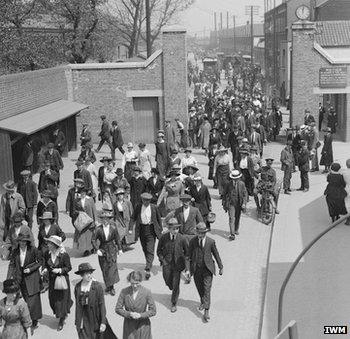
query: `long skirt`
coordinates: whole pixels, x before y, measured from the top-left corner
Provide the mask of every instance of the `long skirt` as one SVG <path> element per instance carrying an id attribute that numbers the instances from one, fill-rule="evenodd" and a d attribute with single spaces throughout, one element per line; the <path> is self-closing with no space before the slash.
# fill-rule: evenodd
<path id="1" fill-rule="evenodd" d="M 253 195 L 254 187 L 254 178 L 252 178 L 250 174 L 248 169 L 243 169 L 241 170 L 243 177 L 243 178 L 247 191 L 250 197 L 251 196 Z"/>
<path id="2" fill-rule="evenodd" d="M 64 318 L 70 313 L 70 309 L 73 304 L 73 302 L 71 299 L 70 283 L 68 277 L 66 277 L 68 288 L 67 290 L 55 290 L 54 287 L 55 280 L 56 276 L 50 276 L 49 285 L 49 292 L 48 290 L 49 302 L 50 306 L 56 318 Z"/>
<path id="3" fill-rule="evenodd" d="M 133 175 L 133 171 L 135 166 L 136 166 L 136 162 L 126 162 L 124 170 L 124 176 L 127 180 L 129 183 Z"/>
<path id="4" fill-rule="evenodd" d="M 139 319 L 135 320 L 130 318 L 124 318 L 123 331 L 123 339 L 152 339 L 151 328 L 151 323 L 149 318 L 143 319 Z"/>
<path id="5" fill-rule="evenodd" d="M 27 290 L 26 285 L 24 281 L 22 281 L 20 285 L 20 287 L 23 298 L 26 302 L 27 303 L 30 314 L 32 321 L 34 321 L 38 320 L 42 318 L 42 310 L 41 297 L 40 292 L 31 296 L 29 296 Z"/>
<path id="6" fill-rule="evenodd" d="M 167 173 L 168 167 L 168 163 L 167 159 L 166 159 L 162 156 L 161 155 L 157 155 L 156 162 L 156 167 L 159 172 L 159 174 L 161 178 L 165 178 L 165 177 Z"/>
<path id="7" fill-rule="evenodd" d="M 76 230 L 75 229 L 74 241 L 74 245 L 79 251 L 83 251 L 83 252 L 87 251 L 91 251 L 93 249 L 92 242 L 92 237 L 93 233 L 90 229 L 86 229 L 81 233 Z"/>
<path id="8" fill-rule="evenodd" d="M 99 263 L 103 276 L 104 282 L 107 289 L 111 287 L 120 280 L 118 271 L 117 260 L 117 248 L 113 243 L 109 243 L 99 248 L 103 251 L 104 255 L 98 257 Z"/>
<path id="9" fill-rule="evenodd" d="M 225 185 L 227 184 L 229 176 L 229 166 L 228 164 L 226 165 L 221 165 L 217 167 L 216 175 L 218 188 L 219 192 L 219 195 L 222 195 L 224 192 Z"/>
<path id="10" fill-rule="evenodd" d="M 329 212 L 330 217 L 334 217 L 336 216 L 343 215 L 347 214 L 347 210 L 345 204 L 345 199 L 343 198 L 332 198 L 327 195 L 326 198 L 326 200 Z"/>

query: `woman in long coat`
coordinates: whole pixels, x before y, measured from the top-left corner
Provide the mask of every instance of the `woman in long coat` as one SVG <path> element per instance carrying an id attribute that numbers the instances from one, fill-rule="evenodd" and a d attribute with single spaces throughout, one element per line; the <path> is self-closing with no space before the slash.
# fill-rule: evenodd
<path id="1" fill-rule="evenodd" d="M 121 249 L 121 245 L 119 235 L 115 223 L 112 221 L 113 217 L 113 211 L 108 211 L 104 210 L 101 215 L 102 225 L 98 226 L 95 232 L 93 241 L 96 252 L 98 256 L 99 264 L 103 275 L 104 281 L 106 288 L 106 292 L 113 296 L 115 295 L 114 284 L 120 281 L 119 276 L 117 262 L 117 256 L 122 253 Z"/>
<path id="2" fill-rule="evenodd" d="M 324 193 L 326 197 L 326 201 L 328 206 L 329 214 L 333 222 L 338 219 L 339 219 L 339 215 L 343 215 L 347 214 L 347 210 L 345 206 L 345 200 L 347 193 L 345 189 L 346 185 L 343 175 L 339 171 L 341 167 L 339 163 L 333 163 L 331 166 L 331 173 L 327 175 L 327 180 L 328 184 Z"/>
<path id="3" fill-rule="evenodd" d="M 242 173 L 244 182 L 248 193 L 251 197 L 253 195 L 254 187 L 254 179 L 257 175 L 254 170 L 254 165 L 253 161 L 249 155 L 250 154 L 248 150 L 246 149 L 241 149 L 240 152 L 241 157 L 239 164 L 239 168 Z"/>
<path id="4" fill-rule="evenodd" d="M 228 181 L 228 177 L 230 172 L 230 160 L 225 147 L 221 146 L 216 153 L 213 168 L 213 178 L 214 176 L 218 187 L 220 197 L 224 192 L 224 188 Z"/>
<path id="5" fill-rule="evenodd" d="M 44 273 L 48 272 L 49 276 L 49 289 L 48 293 L 50 306 L 54 314 L 59 320 L 57 331 L 61 331 L 63 328 L 65 319 L 70 312 L 70 309 L 73 303 L 71 299 L 71 294 L 69 277 L 69 273 L 72 269 L 69 255 L 67 254 L 62 246 L 61 238 L 57 236 L 51 236 L 50 238 L 46 239 L 49 249 L 44 256 L 43 261 Z M 62 276 L 63 276 L 66 282 L 67 288 L 65 289 L 55 289 L 55 282 L 56 278 Z"/>
<path id="6" fill-rule="evenodd" d="M 327 173 L 329 172 L 329 168 L 333 162 L 333 154 L 332 143 L 333 139 L 332 137 L 331 128 L 329 127 L 324 130 L 326 132 L 324 136 L 324 144 L 321 153 L 320 165 L 324 165 L 325 167 L 325 171 L 324 169 L 323 173 Z"/>
<path id="7" fill-rule="evenodd" d="M 3 291 L 6 295 L 6 297 L 0 300 L 0 324 L 3 324 L 4 320 L 4 328 L 2 332 L 1 339 L 28 339 L 28 334 L 27 330 L 31 327 L 32 323 L 28 307 L 25 301 L 21 298 L 20 289 L 18 285 L 14 279 L 8 279 L 3 282 Z"/>
<path id="8" fill-rule="evenodd" d="M 200 138 L 200 146 L 207 152 L 209 147 L 209 143 L 211 126 L 209 122 L 207 117 L 204 117 L 204 120 L 200 128 L 198 137 Z"/>
<path id="9" fill-rule="evenodd" d="M 40 253 L 36 248 L 31 246 L 31 239 L 29 234 L 20 234 L 17 238 L 19 245 L 13 253 L 9 266 L 8 278 L 13 278 L 20 287 L 21 293 L 28 306 L 32 323 L 32 334 L 38 326 L 38 320 L 42 318 L 42 310 L 40 294 L 40 276 L 39 269 L 41 265 L 41 258 Z M 22 258 L 21 255 L 24 251 L 26 257 Z"/>
<path id="10" fill-rule="evenodd" d="M 165 142 L 164 137 L 164 133 L 158 133 L 157 142 L 155 143 L 156 153 L 155 157 L 156 163 L 156 167 L 159 172 L 160 177 L 164 179 L 167 173 L 169 167 L 170 161 L 170 150 L 169 145 Z"/>
<path id="11" fill-rule="evenodd" d="M 75 210 L 74 215 L 74 219 L 73 224 L 78 216 L 80 211 L 85 212 L 93 221 L 91 225 L 87 227 L 81 232 L 75 230 L 74 240 L 76 248 L 77 248 L 84 253 L 84 256 L 88 256 L 91 253 L 93 253 L 92 237 L 95 227 L 95 222 L 97 218 L 97 214 L 95 204 L 92 198 L 87 195 L 87 188 L 82 188 L 79 198 L 75 200 L 74 205 Z"/>
<path id="12" fill-rule="evenodd" d="M 128 280 L 131 286 L 122 290 L 119 296 L 115 309 L 116 313 L 123 317 L 124 317 L 123 332 L 123 339 L 152 339 L 151 328 L 151 323 L 149 318 L 156 315 L 156 307 L 151 291 L 141 286 L 142 276 L 141 272 L 137 271 L 138 272 L 133 271 L 128 276 Z"/>

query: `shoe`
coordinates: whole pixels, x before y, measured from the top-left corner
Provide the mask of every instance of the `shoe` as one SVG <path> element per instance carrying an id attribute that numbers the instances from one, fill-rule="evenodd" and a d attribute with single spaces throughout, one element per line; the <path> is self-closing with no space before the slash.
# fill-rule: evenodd
<path id="1" fill-rule="evenodd" d="M 239 230 L 235 231 L 235 235 L 239 235 L 239 231 L 237 231 Z"/>
<path id="2" fill-rule="evenodd" d="M 207 310 L 204 311 L 204 317 L 203 315 L 204 322 L 209 322 L 210 316 L 209 315 L 209 311 Z"/>
<path id="3" fill-rule="evenodd" d="M 149 271 L 146 271 L 145 275 L 145 279 L 148 280 L 150 279 L 151 275 Z"/>
<path id="4" fill-rule="evenodd" d="M 290 188 L 286 189 L 290 192 L 292 192 L 292 190 Z"/>
<path id="5" fill-rule="evenodd" d="M 111 296 L 115 296 L 116 293 L 114 288 L 112 287 L 109 292 L 109 293 Z"/>
<path id="6" fill-rule="evenodd" d="M 304 188 L 301 187 L 296 190 L 298 191 L 304 191 Z"/>
<path id="7" fill-rule="evenodd" d="M 235 240 L 235 235 L 231 234 L 232 235 L 229 235 L 228 239 L 231 241 Z"/>
<path id="8" fill-rule="evenodd" d="M 177 306 L 176 305 L 172 305 L 171 308 L 171 313 L 175 313 L 177 310 Z"/>
<path id="9" fill-rule="evenodd" d="M 64 325 L 64 319 L 62 318 L 60 318 L 59 323 L 57 329 L 57 331 L 61 331 L 63 329 Z"/>
<path id="10" fill-rule="evenodd" d="M 91 254 L 90 251 L 89 252 L 88 250 L 84 252 L 83 255 L 85 257 L 89 256 Z"/>
<path id="11" fill-rule="evenodd" d="M 204 310 L 204 308 L 203 304 L 199 304 L 201 305 L 198 307 L 199 312 L 200 311 Z"/>
<path id="12" fill-rule="evenodd" d="M 286 190 L 284 190 L 284 194 L 291 195 L 290 191 Z"/>
<path id="13" fill-rule="evenodd" d="M 303 191 L 304 193 L 309 191 L 309 189 L 304 189 Z"/>

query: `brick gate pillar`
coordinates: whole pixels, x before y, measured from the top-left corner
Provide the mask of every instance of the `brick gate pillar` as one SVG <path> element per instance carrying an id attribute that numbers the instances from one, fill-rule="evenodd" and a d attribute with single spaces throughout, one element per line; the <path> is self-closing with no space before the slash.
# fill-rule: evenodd
<path id="1" fill-rule="evenodd" d="M 292 24 L 292 83 L 292 109 L 290 119 L 290 123 L 292 126 L 297 125 L 302 125 L 304 122 L 304 110 L 309 109 L 311 113 L 315 118 L 318 127 L 318 103 L 319 99 L 317 95 L 313 94 L 313 88 L 318 86 L 318 70 L 319 64 L 314 60 L 317 56 L 314 47 L 315 23 L 307 21 L 303 22 L 299 21 Z"/>
<path id="2" fill-rule="evenodd" d="M 188 92 L 187 69 L 186 29 L 178 26 L 164 28 L 162 34 L 163 66 L 164 100 L 164 112 L 162 124 L 165 120 L 170 120 L 173 125 L 174 123 L 174 119 L 178 117 L 187 129 L 188 123 Z"/>

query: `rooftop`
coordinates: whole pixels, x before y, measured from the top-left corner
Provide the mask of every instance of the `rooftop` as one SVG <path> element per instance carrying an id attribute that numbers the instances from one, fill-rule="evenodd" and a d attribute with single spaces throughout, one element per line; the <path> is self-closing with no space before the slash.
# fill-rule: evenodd
<path id="1" fill-rule="evenodd" d="M 316 27 L 317 33 L 315 39 L 317 43 L 323 47 L 339 47 L 350 46 L 350 20 L 348 21 L 324 21 L 316 22 Z"/>

